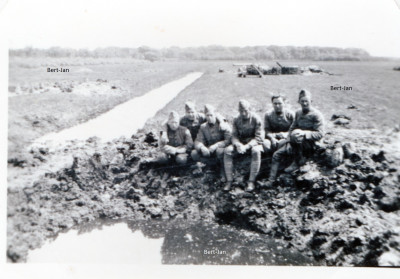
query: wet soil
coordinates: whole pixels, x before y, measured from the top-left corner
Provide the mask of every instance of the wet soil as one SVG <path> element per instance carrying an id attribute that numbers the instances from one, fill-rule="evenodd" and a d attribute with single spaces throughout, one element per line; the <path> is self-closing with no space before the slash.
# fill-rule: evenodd
<path id="1" fill-rule="evenodd" d="M 262 234 L 277 242 L 287 253 L 297 253 L 309 260 L 302 261 L 292 260 L 286 262 L 261 260 L 257 262 L 252 251 L 245 255 L 239 263 L 235 257 L 222 262 L 211 259 L 208 264 L 252 264 L 303 265 L 310 261 L 317 265 L 352 266 L 368 266 L 399 265 L 400 245 L 400 216 L 399 161 L 398 150 L 400 136 L 398 131 L 380 133 L 368 130 L 353 130 L 343 129 L 334 134 L 329 133 L 320 145 L 314 157 L 295 174 L 281 174 L 277 183 L 270 189 L 263 188 L 269 165 L 268 158 L 263 158 L 263 165 L 256 191 L 249 193 L 244 191 L 248 168 L 248 160 L 236 163 L 234 190 L 223 193 L 217 165 L 211 163 L 201 167 L 189 163 L 185 166 L 162 166 L 152 163 L 158 152 L 155 134 L 137 134 L 129 138 L 121 138 L 104 144 L 93 138 L 79 144 L 73 142 L 63 150 L 54 151 L 38 148 L 31 151 L 38 158 L 50 161 L 63 153 L 72 157 L 70 165 L 58 171 L 50 171 L 33 181 L 32 186 L 8 188 L 8 210 L 7 257 L 9 262 L 24 262 L 29 249 L 39 248 L 48 239 L 77 226 L 104 219 L 157 220 L 175 220 L 176 224 L 200 221 L 212 224 L 228 225 L 229 228 Z M 198 262 L 171 254 L 164 263 L 184 264 Z M 9 168 L 34 168 L 31 162 L 20 163 L 17 158 L 9 158 Z M 187 229 L 175 225 L 176 235 L 187 233 Z M 212 232 L 200 228 L 191 234 L 209 233 L 212 240 Z M 332 157 L 339 145 L 343 158 Z M 37 165 L 41 164 L 40 159 L 33 159 Z"/>

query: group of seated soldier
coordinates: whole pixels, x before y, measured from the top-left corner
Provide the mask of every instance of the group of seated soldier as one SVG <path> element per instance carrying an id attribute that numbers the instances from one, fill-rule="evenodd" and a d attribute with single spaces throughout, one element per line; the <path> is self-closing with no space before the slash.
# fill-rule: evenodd
<path id="1" fill-rule="evenodd" d="M 291 173 L 305 163 L 305 158 L 311 155 L 315 149 L 315 143 L 324 136 L 324 123 L 322 114 L 316 109 L 311 106 L 311 93 L 306 90 L 301 90 L 298 97 L 298 102 L 302 108 L 295 113 L 285 108 L 285 100 L 283 96 L 271 96 L 273 109 L 265 114 L 263 123 L 258 115 L 252 111 L 249 102 L 241 99 L 238 107 L 239 115 L 233 119 L 232 125 L 209 104 L 204 106 L 204 114 L 197 112 L 194 103 L 188 101 L 185 105 L 186 114 L 181 119 L 176 111 L 172 111 L 169 115 L 168 120 L 160 134 L 160 147 L 162 152 L 156 160 L 160 163 L 167 163 L 173 161 L 181 165 L 186 164 L 190 156 L 193 161 L 197 162 L 205 158 L 215 157 L 221 166 L 221 180 L 226 183 L 224 188 L 225 192 L 231 190 L 233 179 L 233 159 L 240 159 L 240 156 L 246 156 L 251 155 L 250 173 L 246 191 L 253 191 L 255 187 L 255 182 L 260 170 L 262 153 L 272 157 L 268 182 L 263 185 L 269 188 L 275 181 L 280 163 L 283 157 L 287 155 L 293 159 L 292 164 L 284 170 Z"/>

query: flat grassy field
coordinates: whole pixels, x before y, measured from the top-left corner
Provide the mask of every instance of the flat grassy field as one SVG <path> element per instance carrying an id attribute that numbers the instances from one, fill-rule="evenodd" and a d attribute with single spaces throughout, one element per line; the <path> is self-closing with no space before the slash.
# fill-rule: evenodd
<path id="1" fill-rule="evenodd" d="M 23 147 L 47 133 L 61 130 L 89 120 L 132 98 L 142 95 L 170 81 L 178 79 L 193 71 L 206 71 L 210 65 L 201 63 L 188 63 L 176 61 L 170 62 L 147 62 L 134 60 L 122 64 L 113 60 L 109 61 L 99 60 L 97 65 L 92 59 L 88 63 L 83 62 L 79 65 L 69 65 L 74 63 L 63 62 L 70 71 L 69 73 L 47 73 L 47 67 L 55 64 L 49 62 L 40 64 L 40 61 L 29 59 L 24 63 L 19 60 L 10 59 L 9 76 L 9 119 L 9 129 L 8 133 L 9 157 L 19 153 Z M 72 92 L 62 92 L 59 88 L 65 88 Z"/>
<path id="2" fill-rule="evenodd" d="M 9 90 L 21 93 L 9 93 L 9 157 L 19 153 L 23 147 L 44 134 L 65 129 L 93 118 L 132 98 L 139 96 L 170 81 L 177 79 L 192 71 L 202 71 L 204 76 L 188 87 L 146 123 L 145 130 L 157 129 L 166 118 L 170 110 L 176 110 L 183 115 L 185 101 L 192 100 L 196 102 L 200 111 L 205 103 L 211 103 L 230 120 L 237 114 L 238 99 L 247 98 L 261 117 L 270 107 L 270 96 L 274 93 L 282 93 L 288 97 L 288 106 L 294 110 L 298 109 L 297 94 L 301 88 L 306 88 L 312 92 L 315 107 L 321 110 L 328 124 L 328 128 L 333 126 L 328 122 L 333 114 L 345 114 L 352 118 L 349 128 L 362 129 L 371 128 L 384 129 L 393 128 L 398 122 L 400 107 L 400 72 L 392 70 L 396 62 L 350 62 L 280 61 L 284 65 L 296 65 L 300 66 L 317 65 L 334 75 L 321 74 L 307 75 L 290 75 L 238 78 L 236 74 L 237 70 L 232 61 L 165 61 L 151 62 L 134 60 L 108 59 L 81 61 L 63 59 L 61 66 L 70 69 L 70 73 L 48 73 L 47 68 L 60 64 L 60 59 L 40 58 L 22 60 L 10 58 L 9 75 Z M 331 86 L 345 86 L 353 88 L 347 91 L 331 90 Z M 91 92 L 84 94 L 76 89 L 85 85 L 89 86 Z M 274 61 L 261 61 L 260 64 L 275 65 Z M 72 92 L 61 92 L 60 88 L 71 88 Z M 355 105 L 358 109 L 346 109 L 351 104 Z M 225 72 L 219 73 L 218 68 L 223 68 Z"/>
<path id="3" fill-rule="evenodd" d="M 184 102 L 190 98 L 198 104 L 198 108 L 202 110 L 205 103 L 213 104 L 223 114 L 231 120 L 237 113 L 237 103 L 242 98 L 248 99 L 253 106 L 255 111 L 261 116 L 268 110 L 272 108 L 270 98 L 273 93 L 280 93 L 287 96 L 289 107 L 294 110 L 298 110 L 297 97 L 300 89 L 305 88 L 313 93 L 313 105 L 322 112 L 329 127 L 332 127 L 329 120 L 333 114 L 344 114 L 352 118 L 349 128 L 360 129 L 374 128 L 379 129 L 390 129 L 399 124 L 400 104 L 400 72 L 392 70 L 395 63 L 385 62 L 295 62 L 289 61 L 281 64 L 305 66 L 316 64 L 334 75 L 321 74 L 305 75 L 288 75 L 256 77 L 238 78 L 231 70 L 223 73 L 212 72 L 206 73 L 202 78 L 191 85 L 152 119 L 148 124 L 156 125 L 165 120 L 169 111 L 175 109 L 180 113 L 184 114 Z M 342 86 L 352 87 L 352 90 L 331 90 L 331 86 Z M 227 63 L 221 67 L 228 69 L 234 68 Z M 350 104 L 356 105 L 357 109 L 347 109 Z M 266 64 L 273 65 L 273 61 Z"/>

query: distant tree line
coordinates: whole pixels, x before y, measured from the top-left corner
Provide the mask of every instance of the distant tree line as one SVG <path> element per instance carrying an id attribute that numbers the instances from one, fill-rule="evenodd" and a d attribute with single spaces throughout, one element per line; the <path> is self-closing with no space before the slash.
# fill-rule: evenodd
<path id="1" fill-rule="evenodd" d="M 124 58 L 130 58 L 153 61 L 170 59 L 187 60 L 286 60 L 323 60 L 327 61 L 332 60 L 355 61 L 368 60 L 372 58 L 365 50 L 357 48 L 314 47 L 276 46 L 257 46 L 235 47 L 228 47 L 213 45 L 212 46 L 194 47 L 171 47 L 159 49 L 143 46 L 136 48 L 127 48 L 117 47 L 97 48 L 93 50 L 53 47 L 46 49 L 41 49 L 29 47 L 21 49 L 9 49 L 10 56 L 27 57 L 80 57 L 103 58 L 111 58 L 115 57 Z"/>

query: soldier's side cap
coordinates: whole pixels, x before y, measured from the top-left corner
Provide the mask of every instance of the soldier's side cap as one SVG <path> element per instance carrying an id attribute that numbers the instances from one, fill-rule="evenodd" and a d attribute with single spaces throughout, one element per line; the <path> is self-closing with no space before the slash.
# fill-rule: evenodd
<path id="1" fill-rule="evenodd" d="M 185 103 L 185 110 L 190 110 L 190 109 L 195 111 L 195 106 L 194 102 L 188 101 Z"/>
<path id="2" fill-rule="evenodd" d="M 215 108 L 211 105 L 210 104 L 206 104 L 204 107 L 205 114 L 206 113 L 213 113 L 215 112 Z"/>
<path id="3" fill-rule="evenodd" d="M 300 99 L 300 98 L 304 97 L 308 97 L 310 100 L 312 96 L 310 91 L 306 90 L 307 89 L 302 89 L 299 93 L 299 101 Z"/>
<path id="4" fill-rule="evenodd" d="M 168 118 L 168 122 L 171 121 L 175 121 L 179 122 L 180 118 L 178 112 L 174 111 L 171 111 Z"/>
<path id="5" fill-rule="evenodd" d="M 250 109 L 250 103 L 246 100 L 243 99 L 239 101 L 239 108 L 246 109 L 246 110 Z"/>

